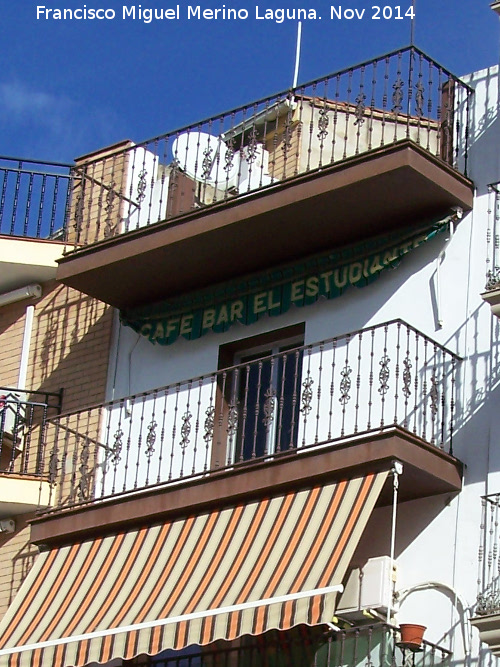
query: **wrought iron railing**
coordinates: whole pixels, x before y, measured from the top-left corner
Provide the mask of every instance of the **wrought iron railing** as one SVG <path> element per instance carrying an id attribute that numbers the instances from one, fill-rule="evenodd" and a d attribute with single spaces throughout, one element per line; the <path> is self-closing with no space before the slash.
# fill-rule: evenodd
<path id="1" fill-rule="evenodd" d="M 0 475 L 43 476 L 45 468 L 45 450 L 44 443 L 46 422 L 48 418 L 60 413 L 61 409 L 62 392 L 56 393 L 37 391 L 22 391 L 8 387 L 0 387 Z"/>
<path id="2" fill-rule="evenodd" d="M 46 429 L 47 469 L 54 491 L 53 506 L 62 507 L 128 493 L 138 489 L 192 478 L 216 470 L 228 469 L 295 453 L 299 450 L 341 441 L 352 436 L 377 432 L 396 425 L 447 451 L 452 452 L 456 376 L 459 360 L 457 356 L 404 322 L 396 320 L 314 344 L 299 347 L 195 378 L 48 420 Z"/>
<path id="3" fill-rule="evenodd" d="M 0 156 L 0 235 L 37 239 L 45 239 L 64 238 L 69 211 L 69 203 L 71 192 L 71 165 Z"/>
<path id="4" fill-rule="evenodd" d="M 234 642 L 218 642 L 204 647 L 191 646 L 181 651 L 167 650 L 156 656 L 141 655 L 126 663 L 128 667 L 260 667 L 265 664 L 274 667 L 372 667 L 449 667 L 452 655 L 449 650 L 424 640 L 418 651 L 402 647 L 399 643 L 399 629 L 385 624 L 376 624 L 335 632 L 325 626 L 310 627 L 299 626 L 287 631 L 271 631 L 259 636 L 245 636 Z"/>
<path id="5" fill-rule="evenodd" d="M 328 76 L 141 143 L 109 149 L 77 164 L 74 171 L 73 223 L 67 234 L 68 245 L 78 248 L 120 234 L 143 228 L 197 210 L 246 196 L 272 186 L 405 140 L 411 140 L 438 159 L 467 174 L 469 109 L 471 89 L 417 48 L 407 47 Z"/>
<path id="6" fill-rule="evenodd" d="M 487 495 L 482 497 L 482 514 L 480 528 L 481 532 L 478 559 L 478 592 L 475 613 L 479 615 L 495 614 L 500 613 L 500 536 L 499 532 L 500 512 L 500 493 Z"/>
<path id="7" fill-rule="evenodd" d="M 488 185 L 488 223 L 487 238 L 486 277 L 485 290 L 487 291 L 499 289 L 500 283 L 500 187 L 500 183 L 496 182 Z"/>

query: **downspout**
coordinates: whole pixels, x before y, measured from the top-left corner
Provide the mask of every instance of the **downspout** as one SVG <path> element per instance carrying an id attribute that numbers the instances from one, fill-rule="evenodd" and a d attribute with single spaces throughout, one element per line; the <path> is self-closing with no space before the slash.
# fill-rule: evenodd
<path id="1" fill-rule="evenodd" d="M 24 390 L 26 389 L 27 374 L 34 317 L 34 305 L 30 304 L 26 308 L 22 347 L 18 377 L 17 388 Z M 38 284 L 31 284 L 23 287 L 6 293 L 0 294 L 0 306 L 9 305 L 28 298 L 40 298 L 42 294 L 42 287 Z"/>
<path id="2" fill-rule="evenodd" d="M 17 388 L 24 391 L 26 388 L 27 373 L 30 353 L 31 339 L 33 327 L 34 313 L 35 306 L 31 304 L 26 307 L 23 338 L 20 362 L 18 378 Z"/>
<path id="3" fill-rule="evenodd" d="M 403 471 L 403 465 L 398 461 L 394 461 L 392 467 L 391 472 L 393 476 L 393 498 L 392 513 L 391 532 L 390 555 L 390 569 L 389 573 L 390 579 L 390 586 L 391 594 L 389 597 L 387 612 L 387 624 L 391 625 L 392 601 L 392 597 L 394 593 L 394 587 L 393 574 L 395 559 L 395 547 L 396 525 L 399 478 Z"/>

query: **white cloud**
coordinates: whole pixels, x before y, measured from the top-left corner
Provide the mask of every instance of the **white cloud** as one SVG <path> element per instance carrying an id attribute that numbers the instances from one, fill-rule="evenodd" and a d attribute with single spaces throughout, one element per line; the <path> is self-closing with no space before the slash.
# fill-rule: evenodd
<path id="1" fill-rule="evenodd" d="M 120 121 L 115 112 L 107 109 L 92 107 L 83 108 L 80 104 L 64 95 L 58 95 L 30 88 L 20 81 L 0 82 L 0 132 L 9 139 L 0 152 L 42 159 L 69 161 L 81 154 L 91 151 L 117 140 L 116 133 L 120 126 Z"/>
<path id="2" fill-rule="evenodd" d="M 61 107 L 66 108 L 72 105 L 70 101 L 63 97 L 58 97 L 48 93 L 30 90 L 22 84 L 18 82 L 11 83 L 0 83 L 0 111 L 2 114 L 9 113 L 21 114 L 23 116 L 33 116 L 37 118 L 42 119 L 41 113 L 51 113 L 55 112 L 60 113 Z"/>

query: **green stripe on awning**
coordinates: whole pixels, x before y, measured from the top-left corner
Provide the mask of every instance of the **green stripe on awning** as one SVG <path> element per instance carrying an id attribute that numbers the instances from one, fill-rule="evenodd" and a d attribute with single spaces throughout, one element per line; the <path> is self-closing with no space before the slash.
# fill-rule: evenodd
<path id="1" fill-rule="evenodd" d="M 396 267 L 404 256 L 432 238 L 447 226 L 451 218 L 447 217 L 415 233 L 401 232 L 372 239 L 338 250 L 310 258 L 302 262 L 289 265 L 162 302 L 138 308 L 126 310 L 121 313 L 122 322 L 155 343 L 168 346 L 181 337 L 191 340 L 198 339 L 209 331 L 225 332 L 235 323 L 250 325 L 265 315 L 276 316 L 287 312 L 292 305 L 300 307 L 313 304 L 320 298 L 332 299 L 342 295 L 348 287 L 353 286 L 360 288 L 370 284 L 386 269 Z"/>

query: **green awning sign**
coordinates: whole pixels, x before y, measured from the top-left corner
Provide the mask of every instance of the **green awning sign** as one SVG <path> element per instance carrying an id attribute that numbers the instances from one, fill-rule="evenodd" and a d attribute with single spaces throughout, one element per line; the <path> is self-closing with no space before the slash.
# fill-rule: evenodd
<path id="1" fill-rule="evenodd" d="M 123 322 L 154 343 L 170 345 L 181 336 L 189 340 L 198 339 L 209 331 L 224 332 L 235 323 L 252 324 L 265 315 L 276 316 L 287 312 L 292 305 L 300 307 L 315 303 L 319 298 L 332 299 L 341 295 L 349 286 L 364 287 L 377 278 L 384 269 L 395 267 L 403 257 L 433 237 L 448 224 L 447 218 L 424 231 L 410 237 L 399 234 L 371 240 L 348 248 L 315 257 L 301 263 L 275 270 L 168 301 L 122 312 L 121 317 Z"/>

